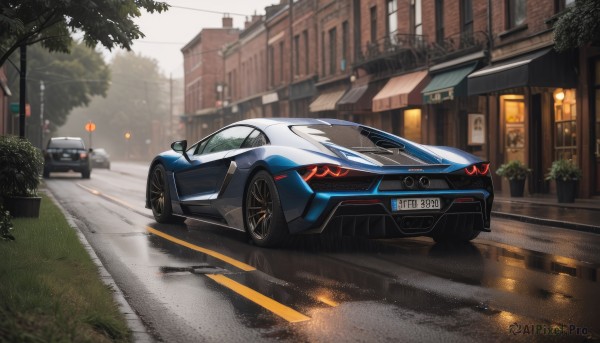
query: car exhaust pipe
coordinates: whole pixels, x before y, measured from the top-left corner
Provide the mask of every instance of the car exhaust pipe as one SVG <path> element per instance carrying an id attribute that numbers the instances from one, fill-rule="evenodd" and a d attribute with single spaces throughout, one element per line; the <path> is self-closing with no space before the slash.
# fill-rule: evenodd
<path id="1" fill-rule="evenodd" d="M 416 185 L 415 179 L 411 176 L 406 176 L 403 180 L 404 186 L 409 189 L 414 189 Z"/>
<path id="2" fill-rule="evenodd" d="M 425 189 L 430 187 L 430 179 L 427 177 L 423 176 L 419 178 L 419 183 L 420 187 Z"/>

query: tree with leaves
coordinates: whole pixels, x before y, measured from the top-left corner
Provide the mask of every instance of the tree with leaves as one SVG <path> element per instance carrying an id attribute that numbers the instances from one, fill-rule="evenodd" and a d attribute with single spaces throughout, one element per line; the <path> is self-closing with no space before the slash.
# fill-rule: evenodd
<path id="1" fill-rule="evenodd" d="M 4 64 L 11 55 L 21 46 L 31 45 L 40 42 L 43 47 L 51 51 L 70 52 L 73 43 L 71 33 L 78 32 L 82 33 L 84 43 L 93 48 L 99 43 L 111 51 L 115 46 L 130 50 L 133 40 L 145 37 L 133 20 L 141 15 L 141 9 L 145 10 L 150 13 L 167 11 L 168 7 L 167 3 L 151 0 L 37 0 L 1 0 L 0 5 L 0 65 Z"/>
<path id="2" fill-rule="evenodd" d="M 554 26 L 554 34 L 555 48 L 559 51 L 564 51 L 571 48 L 576 48 L 584 46 L 588 44 L 600 46 L 600 1 L 596 0 L 576 0 L 574 4 L 568 7 L 565 13 L 559 17 Z"/>
<path id="3" fill-rule="evenodd" d="M 171 118 L 169 103 L 170 95 L 169 80 L 162 75 L 157 60 L 130 52 L 119 52 L 113 56 L 110 64 L 111 74 L 111 85 L 105 97 L 94 97 L 87 108 L 77 108 L 69 115 L 68 122 L 58 130 L 58 135 L 78 135 L 87 140 L 87 133 L 83 130 L 85 123 L 91 120 L 96 124 L 93 141 L 94 147 L 104 147 L 111 154 L 111 158 L 118 159 L 125 157 L 126 152 L 133 158 L 147 157 L 168 147 L 169 142 L 161 141 L 163 133 L 167 130 Z M 131 137 L 128 141 L 124 137 L 125 132 L 131 132 Z M 149 151 L 156 146 L 159 151 Z"/>
<path id="4" fill-rule="evenodd" d="M 44 104 L 44 121 L 49 120 L 52 131 L 65 123 L 68 115 L 74 108 L 88 105 L 94 96 L 105 96 L 110 85 L 110 69 L 104 60 L 101 53 L 86 46 L 81 42 L 73 44 L 70 54 L 62 53 L 51 53 L 38 44 L 32 45 L 28 50 L 27 93 L 32 115 L 28 122 L 28 128 L 26 136 L 36 145 L 42 147 L 45 143 L 40 141 L 42 125 L 40 116 L 42 100 Z M 7 76 L 15 97 L 19 97 L 19 72 L 14 68 L 6 68 Z M 44 88 L 42 97 L 41 84 Z"/>

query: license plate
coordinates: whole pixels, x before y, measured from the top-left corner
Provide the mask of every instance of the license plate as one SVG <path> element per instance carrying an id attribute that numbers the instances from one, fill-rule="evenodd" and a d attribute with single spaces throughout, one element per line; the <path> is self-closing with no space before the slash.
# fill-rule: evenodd
<path id="1" fill-rule="evenodd" d="M 431 209 L 441 209 L 441 203 L 440 198 L 402 198 L 400 199 L 392 199 L 391 203 L 392 211 L 414 210 Z"/>

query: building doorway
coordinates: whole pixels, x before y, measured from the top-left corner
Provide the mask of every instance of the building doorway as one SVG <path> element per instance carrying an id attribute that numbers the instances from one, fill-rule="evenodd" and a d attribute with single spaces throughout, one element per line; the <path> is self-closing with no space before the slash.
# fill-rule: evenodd
<path id="1" fill-rule="evenodd" d="M 594 141 L 595 171 L 595 193 L 600 195 L 600 59 L 597 59 L 594 63 L 594 88 L 593 92 L 594 100 L 592 100 L 592 104 L 590 104 L 592 108 L 592 117 L 595 118 Z"/>

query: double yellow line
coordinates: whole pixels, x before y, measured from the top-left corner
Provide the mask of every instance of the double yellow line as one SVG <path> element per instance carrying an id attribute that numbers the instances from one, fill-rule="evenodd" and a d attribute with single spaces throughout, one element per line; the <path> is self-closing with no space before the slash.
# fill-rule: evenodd
<path id="1" fill-rule="evenodd" d="M 262 294 L 227 277 L 221 274 L 205 274 L 209 278 L 260 306 L 290 322 L 300 322 L 310 320 L 311 318 Z M 224 255 L 215 251 L 198 246 L 164 233 L 151 227 L 147 226 L 146 228 L 149 232 L 172 242 L 213 257 L 236 267 L 244 271 L 252 271 L 256 270 L 254 267 Z"/>

